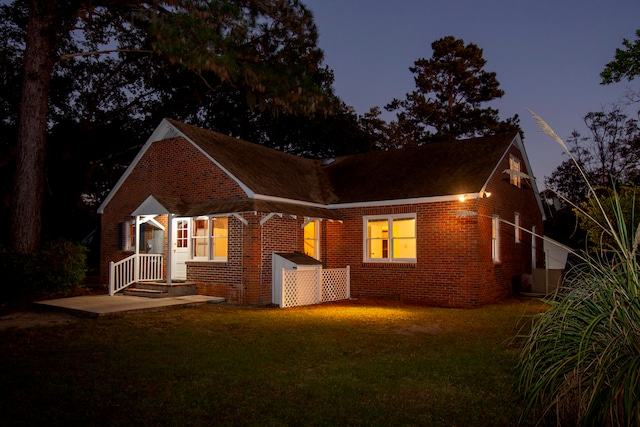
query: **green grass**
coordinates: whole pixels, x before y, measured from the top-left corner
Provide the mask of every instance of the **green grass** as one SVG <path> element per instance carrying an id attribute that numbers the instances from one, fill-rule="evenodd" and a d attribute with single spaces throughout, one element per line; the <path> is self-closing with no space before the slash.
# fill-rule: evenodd
<path id="1" fill-rule="evenodd" d="M 513 390 L 517 350 L 509 343 L 519 318 L 527 310 L 539 311 L 540 305 L 515 300 L 474 310 L 384 306 L 344 303 L 281 310 L 216 305 L 115 318 L 84 319 L 68 325 L 0 331 L 0 388 L 5 396 L 0 401 L 3 425 L 264 425 L 353 425 L 506 426 L 515 424 L 521 412 Z"/>

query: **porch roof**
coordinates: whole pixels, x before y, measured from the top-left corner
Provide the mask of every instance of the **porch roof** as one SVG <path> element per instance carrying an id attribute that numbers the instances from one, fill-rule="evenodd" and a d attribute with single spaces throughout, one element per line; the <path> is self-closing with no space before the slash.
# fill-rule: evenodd
<path id="1" fill-rule="evenodd" d="M 206 215 L 220 215 L 250 212 L 262 212 L 292 215 L 303 217 L 318 218 L 341 221 L 341 216 L 329 209 L 307 205 L 247 198 L 245 199 L 215 200 L 192 202 L 186 202 L 179 198 L 159 196 L 150 196 L 131 214 L 135 216 L 140 215 L 171 214 L 188 217 Z"/>

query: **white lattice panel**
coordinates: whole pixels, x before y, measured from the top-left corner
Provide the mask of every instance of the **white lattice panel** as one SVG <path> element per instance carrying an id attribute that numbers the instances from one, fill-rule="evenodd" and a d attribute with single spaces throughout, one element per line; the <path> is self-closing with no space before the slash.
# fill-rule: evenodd
<path id="1" fill-rule="evenodd" d="M 283 273 L 283 284 L 282 303 L 281 307 L 291 307 L 305 305 L 316 304 L 320 302 L 319 287 L 319 279 L 320 269 L 310 269 L 308 270 L 285 270 Z"/>
<path id="2" fill-rule="evenodd" d="M 347 299 L 350 297 L 349 293 L 349 269 L 324 269 L 322 272 L 322 302 L 334 301 Z"/>
<path id="3" fill-rule="evenodd" d="M 282 307 L 292 307 L 306 305 L 317 304 L 323 302 L 342 300 L 350 298 L 350 269 L 348 267 L 344 269 L 316 269 L 282 270 L 282 283 L 273 286 L 282 286 L 281 290 L 274 291 L 277 295 L 275 303 L 279 304 Z"/>

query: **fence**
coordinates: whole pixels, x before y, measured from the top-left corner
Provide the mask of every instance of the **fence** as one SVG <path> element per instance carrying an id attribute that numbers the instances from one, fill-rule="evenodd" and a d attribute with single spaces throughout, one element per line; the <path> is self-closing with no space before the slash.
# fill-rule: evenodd
<path id="1" fill-rule="evenodd" d="M 341 300 L 350 298 L 350 266 L 342 269 L 329 269 L 315 268 L 292 270 L 288 270 L 282 269 L 282 283 L 274 283 L 274 286 L 281 286 L 281 290 L 273 290 L 276 294 L 280 295 L 280 300 L 278 304 L 281 308 L 315 304 L 325 302 Z"/>

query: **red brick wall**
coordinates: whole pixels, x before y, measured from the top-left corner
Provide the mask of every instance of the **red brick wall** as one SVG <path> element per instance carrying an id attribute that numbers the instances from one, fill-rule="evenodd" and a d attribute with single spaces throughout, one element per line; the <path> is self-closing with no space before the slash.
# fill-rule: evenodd
<path id="1" fill-rule="evenodd" d="M 108 266 L 110 261 L 117 261 L 127 257 L 133 253 L 117 250 L 117 229 L 119 223 L 132 219 L 131 214 L 149 195 L 172 197 L 179 197 L 187 201 L 195 201 L 222 198 L 247 197 L 238 185 L 191 144 L 180 137 L 155 142 L 151 145 L 123 184 L 105 208 L 101 218 L 101 248 L 100 275 L 102 283 L 108 283 Z"/>
<path id="2" fill-rule="evenodd" d="M 529 182 L 524 179 L 520 188 L 510 184 L 508 175 L 501 172 L 509 167 L 507 155 L 486 186 L 491 195 L 488 199 L 429 203 L 388 207 L 339 209 L 339 213 L 345 218 L 344 223 L 327 223 L 323 243 L 327 253 L 325 265 L 330 268 L 351 266 L 351 291 L 353 297 L 394 299 L 406 302 L 452 307 L 474 307 L 504 298 L 512 293 L 512 278 L 531 271 L 531 235 L 522 231 L 521 243 L 515 243 L 514 227 L 501 221 L 500 230 L 501 261 L 493 263 L 491 249 L 491 217 L 498 214 L 502 220 L 514 223 L 514 212 L 520 212 L 521 226 L 529 230 L 535 223 L 538 233 L 542 235 L 542 219 Z M 417 264 L 367 263 L 363 261 L 363 215 L 417 213 Z M 456 217 L 452 210 L 467 210 L 480 213 L 475 217 Z M 537 258 L 542 260 L 542 245 L 539 240 Z M 510 153 L 519 158 L 519 150 L 512 148 Z"/>

